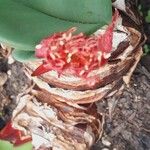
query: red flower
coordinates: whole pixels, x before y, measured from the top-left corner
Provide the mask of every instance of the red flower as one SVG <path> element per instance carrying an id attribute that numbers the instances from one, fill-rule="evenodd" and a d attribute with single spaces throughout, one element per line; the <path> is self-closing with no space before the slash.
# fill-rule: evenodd
<path id="1" fill-rule="evenodd" d="M 91 71 L 99 68 L 107 62 L 107 56 L 105 55 L 110 54 L 110 53 L 112 49 L 113 29 L 114 29 L 115 23 L 118 17 L 118 10 L 113 17 L 112 22 L 108 27 L 103 35 L 94 36 L 96 35 L 87 36 L 82 33 L 75 35 L 72 33 L 76 31 L 76 28 L 72 28 L 64 32 L 56 33 L 53 35 L 42 40 L 40 44 L 36 46 L 36 57 L 41 58 L 43 58 L 43 64 L 36 69 L 33 73 L 32 75 L 34 76 L 38 76 L 49 71 L 54 70 L 61 74 L 65 72 L 69 72 L 71 74 L 81 77 L 86 78 L 87 76 Z"/>
<path id="2" fill-rule="evenodd" d="M 29 136 L 25 136 L 22 132 L 18 130 L 13 128 L 11 122 L 8 122 L 6 126 L 0 131 L 0 139 L 2 140 L 6 140 L 10 142 L 16 146 L 21 145 L 32 140 L 31 139 Z"/>

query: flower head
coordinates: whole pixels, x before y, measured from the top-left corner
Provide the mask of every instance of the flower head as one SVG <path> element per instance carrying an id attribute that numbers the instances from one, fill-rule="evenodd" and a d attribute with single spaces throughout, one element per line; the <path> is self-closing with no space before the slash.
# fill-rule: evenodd
<path id="1" fill-rule="evenodd" d="M 56 33 L 42 40 L 40 44 L 36 46 L 36 57 L 41 58 L 43 58 L 43 64 L 36 69 L 33 73 L 32 76 L 37 76 L 49 71 L 53 70 L 57 71 L 60 75 L 64 73 L 65 72 L 67 72 L 76 76 L 86 78 L 89 73 L 93 70 L 97 69 L 104 65 L 107 61 L 107 56 L 111 56 L 110 55 L 112 48 L 113 30 L 115 26 L 115 23 L 118 17 L 118 12 L 117 10 L 115 14 L 113 17 L 112 22 L 107 28 L 104 34 L 96 36 L 96 35 L 87 36 L 82 33 L 76 34 L 77 35 L 72 34 L 76 31 L 75 27 L 63 32 Z"/>

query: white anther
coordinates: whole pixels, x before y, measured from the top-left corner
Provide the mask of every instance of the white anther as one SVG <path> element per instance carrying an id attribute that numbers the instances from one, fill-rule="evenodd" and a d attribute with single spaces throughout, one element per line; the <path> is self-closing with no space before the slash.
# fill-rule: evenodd
<path id="1" fill-rule="evenodd" d="M 41 49 L 42 47 L 42 45 L 40 44 L 38 45 L 36 45 L 36 49 Z"/>

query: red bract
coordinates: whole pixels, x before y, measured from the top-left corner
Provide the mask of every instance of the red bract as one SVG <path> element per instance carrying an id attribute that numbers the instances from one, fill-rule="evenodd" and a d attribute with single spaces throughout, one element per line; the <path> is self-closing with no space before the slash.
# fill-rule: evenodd
<path id="1" fill-rule="evenodd" d="M 112 44 L 113 34 L 113 30 L 115 26 L 115 23 L 119 15 L 119 11 L 118 13 L 117 9 L 112 19 L 112 22 L 108 27 L 104 35 L 99 37 L 98 41 L 98 45 L 99 49 L 103 51 L 104 52 L 109 53 L 112 49 Z"/>
<path id="2" fill-rule="evenodd" d="M 112 45 L 113 31 L 115 24 L 116 21 L 118 17 L 118 12 L 117 10 L 112 20 L 112 22 L 108 27 L 103 35 L 94 36 L 96 35 L 87 36 L 82 33 L 75 35 L 72 34 L 76 31 L 76 28 L 72 28 L 64 32 L 56 33 L 53 35 L 42 40 L 40 44 L 36 46 L 36 57 L 41 58 L 43 58 L 43 64 L 36 69 L 33 73 L 32 76 L 37 76 L 49 71 L 54 70 L 61 74 L 65 72 L 67 72 L 76 76 L 86 78 L 89 73 L 94 70 L 99 68 L 107 62 L 107 54 L 109 55 L 112 49 Z"/>
<path id="3" fill-rule="evenodd" d="M 6 140 L 10 142 L 16 146 L 21 145 L 27 142 L 31 141 L 31 138 L 27 136 L 25 136 L 22 132 L 18 130 L 13 128 L 11 122 L 8 122 L 6 126 L 0 131 L 0 139 L 2 140 Z"/>

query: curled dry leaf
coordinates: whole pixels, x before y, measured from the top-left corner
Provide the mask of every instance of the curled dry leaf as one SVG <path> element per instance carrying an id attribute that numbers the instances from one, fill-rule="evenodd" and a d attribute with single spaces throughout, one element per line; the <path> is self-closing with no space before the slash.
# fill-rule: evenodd
<path id="1" fill-rule="evenodd" d="M 36 149 L 37 149 L 41 146 L 45 148 L 49 148 L 50 147 L 54 148 L 58 148 L 62 150 L 70 150 L 74 149 L 75 150 L 79 149 L 82 150 L 89 149 L 99 138 L 102 132 L 104 120 L 101 114 L 97 113 L 97 109 L 95 104 L 90 105 L 86 110 L 75 108 L 71 106 L 66 103 L 57 101 L 53 98 L 49 98 L 46 91 L 42 90 L 38 90 L 33 89 L 30 93 L 19 98 L 19 102 L 18 105 L 14 111 L 12 120 L 13 122 L 13 127 L 19 129 L 27 135 L 32 136 L 32 142 Z M 38 144 L 36 141 L 38 138 Z"/>
<path id="2" fill-rule="evenodd" d="M 8 78 L 6 73 L 4 73 L 0 72 L 0 87 L 4 85 L 6 83 L 7 79 Z"/>
<path id="3" fill-rule="evenodd" d="M 11 54 L 12 50 L 13 49 L 9 46 L 5 44 L 0 43 L 0 57 L 8 58 Z"/>

